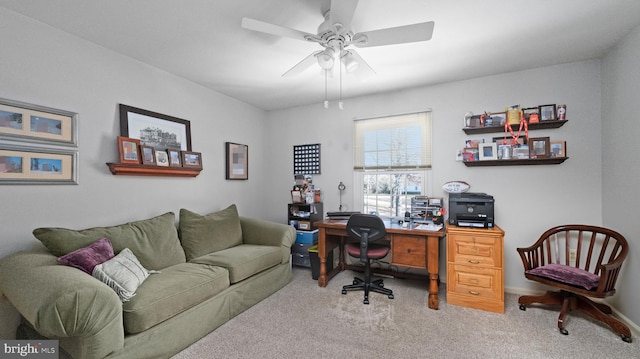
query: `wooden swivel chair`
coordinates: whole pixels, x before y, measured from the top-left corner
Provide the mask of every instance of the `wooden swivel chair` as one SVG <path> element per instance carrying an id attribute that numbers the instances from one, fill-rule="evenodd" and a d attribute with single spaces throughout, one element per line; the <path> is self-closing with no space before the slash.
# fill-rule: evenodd
<path id="1" fill-rule="evenodd" d="M 388 245 L 373 244 L 372 242 L 379 240 L 385 237 L 386 231 L 384 223 L 378 216 L 365 214 L 353 214 L 348 221 L 347 226 L 347 232 L 350 237 L 359 241 L 345 245 L 350 256 L 357 258 L 364 264 L 364 280 L 356 277 L 351 285 L 344 285 L 341 294 L 346 295 L 347 291 L 358 290 L 364 290 L 364 304 L 369 304 L 369 292 L 372 291 L 388 295 L 389 300 L 394 298 L 392 290 L 385 288 L 382 279 L 372 281 L 370 261 L 380 259 L 386 256 L 390 249 Z"/>
<path id="2" fill-rule="evenodd" d="M 522 295 L 519 299 L 520 309 L 524 311 L 527 305 L 535 303 L 550 305 L 562 305 L 558 320 L 559 332 L 567 336 L 568 332 L 565 328 L 567 314 L 573 310 L 578 310 L 595 319 L 604 322 L 626 342 L 631 342 L 631 332 L 627 326 L 613 317 L 611 308 L 606 304 L 592 301 L 588 298 L 604 298 L 615 294 L 615 286 L 621 266 L 629 250 L 627 241 L 619 232 L 600 227 L 585 225 L 562 225 L 550 229 L 543 233 L 536 243 L 527 248 L 516 248 L 523 262 L 525 278 L 558 289 L 539 296 Z"/>

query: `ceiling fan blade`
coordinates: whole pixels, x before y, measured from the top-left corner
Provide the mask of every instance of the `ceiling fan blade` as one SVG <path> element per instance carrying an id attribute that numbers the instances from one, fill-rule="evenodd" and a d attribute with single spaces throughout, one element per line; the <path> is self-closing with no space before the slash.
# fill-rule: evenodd
<path id="1" fill-rule="evenodd" d="M 297 64 L 283 74 L 282 77 L 287 77 L 294 76 L 298 75 L 310 67 L 317 63 L 316 56 L 323 51 L 316 51 L 305 58 Z"/>
<path id="2" fill-rule="evenodd" d="M 358 64 L 358 66 L 354 72 L 353 72 L 356 77 L 361 78 L 366 78 L 375 75 L 376 73 L 370 65 L 354 50 L 350 49 L 351 50 L 344 50 L 349 53 L 350 53 Z"/>
<path id="3" fill-rule="evenodd" d="M 383 29 L 370 31 L 355 34 L 351 43 L 357 47 L 368 47 L 388 45 L 425 41 L 430 40 L 432 37 L 434 26 L 434 21 Z"/>
<path id="4" fill-rule="evenodd" d="M 330 17 L 330 23 L 333 24 L 339 23 L 345 28 L 349 29 L 355 12 L 355 10 L 358 4 L 358 0 L 332 0 L 331 2 L 329 15 Z"/>
<path id="5" fill-rule="evenodd" d="M 317 41 L 318 36 L 305 32 L 272 24 L 257 20 L 244 17 L 241 26 L 246 29 L 284 37 L 307 41 Z"/>

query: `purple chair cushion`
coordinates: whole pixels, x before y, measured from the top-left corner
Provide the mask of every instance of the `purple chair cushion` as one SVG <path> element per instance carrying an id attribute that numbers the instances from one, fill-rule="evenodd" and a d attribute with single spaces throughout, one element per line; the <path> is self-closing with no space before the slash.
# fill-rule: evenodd
<path id="1" fill-rule="evenodd" d="M 381 245 L 369 244 L 367 254 L 368 258 L 373 259 L 380 259 L 386 256 L 389 251 L 389 247 Z M 347 244 L 347 251 L 350 256 L 355 257 L 360 257 L 360 248 L 359 243 Z"/>
<path id="2" fill-rule="evenodd" d="M 579 268 L 577 268 L 565 265 L 555 264 L 549 264 L 532 269 L 526 272 L 526 273 L 558 281 L 564 283 L 585 288 L 585 289 L 590 290 L 598 286 L 600 278 L 599 276 Z"/>
<path id="3" fill-rule="evenodd" d="M 86 247 L 80 248 L 58 258 L 57 261 L 60 263 L 77 268 L 91 275 L 95 266 L 109 260 L 114 257 L 114 253 L 111 241 L 107 238 L 103 238 L 96 241 Z"/>

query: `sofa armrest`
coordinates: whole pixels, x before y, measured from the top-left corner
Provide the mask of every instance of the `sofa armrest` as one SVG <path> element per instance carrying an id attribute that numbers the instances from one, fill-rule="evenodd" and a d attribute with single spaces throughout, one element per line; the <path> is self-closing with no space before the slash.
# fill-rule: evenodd
<path id="1" fill-rule="evenodd" d="M 260 245 L 279 246 L 283 247 L 283 256 L 282 263 L 288 263 L 290 258 L 291 248 L 296 239 L 296 232 L 294 228 L 288 225 L 259 219 L 244 217 L 240 217 L 243 239 L 243 243 Z"/>
<path id="2" fill-rule="evenodd" d="M 122 323 L 122 304 L 114 291 L 100 281 L 80 270 L 57 263 L 56 257 L 48 253 L 22 252 L 0 259 L 0 290 L 24 318 L 42 335 L 48 338 L 58 339 L 74 337 L 83 337 L 102 346 L 100 350 L 105 355 L 112 351 L 122 348 L 124 344 L 124 329 Z"/>

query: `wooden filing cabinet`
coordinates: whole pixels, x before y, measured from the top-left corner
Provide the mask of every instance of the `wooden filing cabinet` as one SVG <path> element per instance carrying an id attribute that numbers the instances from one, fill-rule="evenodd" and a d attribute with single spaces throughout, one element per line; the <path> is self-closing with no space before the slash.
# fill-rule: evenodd
<path id="1" fill-rule="evenodd" d="M 499 313 L 504 313 L 504 231 L 496 226 L 491 229 L 459 227 L 449 224 L 446 231 L 447 251 L 447 303 Z"/>

